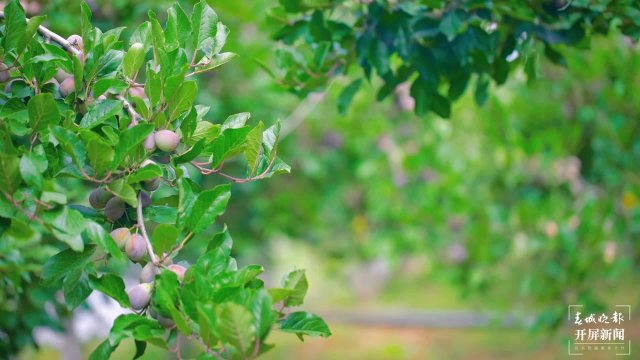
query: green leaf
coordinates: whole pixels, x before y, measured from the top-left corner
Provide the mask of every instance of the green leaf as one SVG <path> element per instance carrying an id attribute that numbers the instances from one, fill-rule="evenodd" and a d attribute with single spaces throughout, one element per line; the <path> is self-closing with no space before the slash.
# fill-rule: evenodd
<path id="1" fill-rule="evenodd" d="M 206 55 L 208 57 L 219 54 L 226 42 L 229 33 L 229 29 L 221 22 L 218 22 L 217 25 L 216 34 L 211 48 L 204 48 L 203 51 Z"/>
<path id="2" fill-rule="evenodd" d="M 72 271 L 78 269 L 82 269 L 89 260 L 95 251 L 96 247 L 90 245 L 85 247 L 84 252 L 77 252 L 70 249 L 66 249 L 51 257 L 44 265 L 42 271 L 42 277 L 45 284 L 50 284 L 62 278 Z"/>
<path id="3" fill-rule="evenodd" d="M 352 101 L 354 96 L 358 91 L 362 83 L 363 79 L 359 78 L 351 83 L 343 89 L 338 98 L 337 103 L 338 110 L 341 115 L 345 115 Z"/>
<path id="4" fill-rule="evenodd" d="M 213 306 L 209 304 L 198 304 L 197 309 L 198 319 L 198 324 L 200 327 L 200 335 L 203 341 L 209 346 L 213 346 L 219 341 L 213 333 L 213 329 L 216 323 L 215 318 L 216 320 L 215 312 Z"/>
<path id="5" fill-rule="evenodd" d="M 217 54 L 209 58 L 203 58 L 197 65 L 196 70 L 200 72 L 206 72 L 212 70 L 225 64 L 229 62 L 239 56 L 235 53 L 229 52 Z"/>
<path id="6" fill-rule="evenodd" d="M 146 317 L 135 314 L 125 314 L 120 316 L 115 320 L 109 335 L 108 340 L 112 347 L 117 347 L 121 341 L 127 338 L 133 338 L 140 341 L 147 341 L 166 349 L 167 347 L 163 337 L 165 333 L 165 329 L 156 321 Z"/>
<path id="7" fill-rule="evenodd" d="M 85 141 L 87 154 L 89 161 L 93 168 L 96 174 L 102 174 L 107 170 L 108 170 L 113 161 L 114 155 L 114 151 L 107 141 L 106 141 L 92 131 L 83 131 L 81 135 Z"/>
<path id="8" fill-rule="evenodd" d="M 224 213 L 229 199 L 231 195 L 229 184 L 216 186 L 215 188 L 203 191 L 199 194 L 190 211 L 190 215 L 188 217 L 188 227 L 195 233 L 200 232 L 208 227 L 214 222 L 216 217 Z"/>
<path id="9" fill-rule="evenodd" d="M 123 60 L 123 70 L 125 75 L 130 79 L 134 79 L 137 73 L 144 62 L 147 50 L 142 43 L 134 43 L 125 54 Z"/>
<path id="10" fill-rule="evenodd" d="M 27 24 L 25 15 L 17 1 L 10 1 L 4 9 L 6 35 L 4 38 L 4 49 L 16 49 L 16 53 L 20 53 L 24 47 L 26 28 Z"/>
<path id="11" fill-rule="evenodd" d="M 249 172 L 250 176 L 253 176 L 258 165 L 259 156 L 262 148 L 263 130 L 264 125 L 261 121 L 256 127 L 255 127 L 247 134 L 246 139 L 245 151 L 244 152 L 247 163 L 249 167 Z"/>
<path id="12" fill-rule="evenodd" d="M 152 221 L 156 223 L 163 224 L 175 224 L 177 217 L 177 211 L 174 207 L 164 206 L 151 206 L 143 209 L 143 215 L 146 220 Z"/>
<path id="13" fill-rule="evenodd" d="M 233 303 L 223 303 L 218 309 L 216 328 L 222 342 L 227 343 L 234 347 L 243 355 L 242 357 L 246 356 L 252 348 L 256 335 L 256 331 L 254 319 L 250 311 L 240 305 Z"/>
<path id="14" fill-rule="evenodd" d="M 87 221 L 86 226 L 85 233 L 87 237 L 91 242 L 95 243 L 112 256 L 116 259 L 122 261 L 126 261 L 126 258 L 123 253 L 110 235 L 102 226 L 98 224 L 93 221 Z"/>
<path id="15" fill-rule="evenodd" d="M 17 156 L 1 152 L 0 151 L 0 169 L 3 169 L 0 172 L 0 191 L 5 192 L 11 195 L 16 191 L 20 183 L 20 175 L 19 173 L 20 161 Z"/>
<path id="16" fill-rule="evenodd" d="M 146 180 L 157 178 L 162 176 L 162 170 L 159 165 L 154 164 L 150 164 L 135 170 L 137 171 L 126 179 L 129 184 L 137 183 Z"/>
<path id="17" fill-rule="evenodd" d="M 100 343 L 96 349 L 89 355 L 89 360 L 109 360 L 112 353 L 116 350 L 117 346 L 112 346 L 108 339 Z"/>
<path id="18" fill-rule="evenodd" d="M 168 108 L 170 111 L 168 120 L 171 121 L 187 110 L 191 109 L 192 106 L 197 94 L 197 82 L 193 81 L 185 81 L 180 87 L 172 97 L 168 99 Z"/>
<path id="19" fill-rule="evenodd" d="M 200 155 L 200 154 L 204 149 L 206 140 L 204 138 L 197 141 L 190 149 L 176 157 L 173 160 L 176 164 L 187 163 L 193 160 Z"/>
<path id="20" fill-rule="evenodd" d="M 282 284 L 283 288 L 292 290 L 292 293 L 287 296 L 284 300 L 284 305 L 288 307 L 291 306 L 298 306 L 303 304 L 306 293 L 308 289 L 308 283 L 306 277 L 305 270 L 300 269 L 292 271 L 286 274 L 283 278 Z"/>
<path id="21" fill-rule="evenodd" d="M 175 226 L 167 224 L 160 224 L 156 226 L 151 237 L 152 244 L 157 255 L 161 256 L 170 249 L 175 244 L 178 237 L 178 230 Z"/>
<path id="22" fill-rule="evenodd" d="M 93 275 L 89 275 L 89 284 L 92 289 L 99 291 L 112 298 L 118 302 L 123 308 L 130 308 L 129 297 L 125 290 L 125 285 L 122 278 L 114 274 L 105 274 L 99 278 Z"/>
<path id="23" fill-rule="evenodd" d="M 279 120 L 276 123 L 263 132 L 263 143 L 270 156 L 269 155 L 270 160 L 274 158 L 276 153 L 274 150 L 275 148 L 277 151 L 277 144 L 279 139 L 281 128 L 281 124 Z"/>
<path id="24" fill-rule="evenodd" d="M 154 126 L 150 124 L 141 124 L 134 127 L 124 130 L 120 135 L 119 141 L 116 147 L 114 159 L 111 168 L 114 169 L 118 168 L 129 152 L 141 144 L 148 135 L 154 130 Z"/>
<path id="25" fill-rule="evenodd" d="M 78 210 L 68 207 L 61 208 L 63 209 L 45 212 L 41 217 L 44 222 L 51 225 L 53 235 L 60 240 L 66 243 L 73 249 L 76 251 L 82 251 L 84 247 L 84 243 L 81 234 L 85 230 L 86 224 L 85 218 L 82 215 Z"/>
<path id="26" fill-rule="evenodd" d="M 168 9 L 167 14 L 167 19 L 165 33 L 168 50 L 171 50 L 180 47 L 186 47 L 187 40 L 191 38 L 191 21 L 178 2 Z"/>
<path id="27" fill-rule="evenodd" d="M 143 356 L 146 350 L 147 344 L 147 342 L 136 340 L 135 339 L 136 352 L 133 358 L 134 360 L 139 358 Z"/>
<path id="28" fill-rule="evenodd" d="M 148 15 L 151 25 L 151 40 L 154 49 L 159 50 L 164 49 L 165 41 L 164 32 L 153 11 L 149 10 Z"/>
<path id="29" fill-rule="evenodd" d="M 103 78 L 96 81 L 92 89 L 94 98 L 97 98 L 102 95 L 106 93 L 114 94 L 118 94 L 126 90 L 129 85 L 124 81 L 120 79 L 114 78 Z"/>
<path id="30" fill-rule="evenodd" d="M 87 278 L 82 269 L 75 269 L 68 274 L 63 281 L 63 289 L 65 304 L 69 310 L 73 310 L 78 306 L 91 294 L 92 290 L 88 283 Z"/>
<path id="31" fill-rule="evenodd" d="M 134 43 L 138 42 L 143 44 L 145 49 L 150 48 L 151 44 L 151 24 L 149 21 L 145 21 L 145 22 L 138 26 L 139 27 L 135 30 L 130 39 L 130 46 Z"/>
<path id="32" fill-rule="evenodd" d="M 138 207 L 138 201 L 136 191 L 128 184 L 122 179 L 118 179 L 110 184 L 109 187 L 110 191 L 134 208 Z"/>
<path id="33" fill-rule="evenodd" d="M 39 131 L 51 125 L 56 124 L 60 121 L 60 115 L 53 95 L 49 93 L 45 93 L 34 96 L 30 99 L 28 105 L 28 109 L 30 122 L 30 126 L 36 131 Z"/>
<path id="34" fill-rule="evenodd" d="M 92 39 L 95 37 L 91 35 L 93 28 L 91 23 L 92 15 L 91 9 L 88 4 L 83 0 L 80 5 L 81 10 L 80 19 L 81 31 L 81 35 L 85 49 L 87 52 L 93 48 Z"/>
<path id="35" fill-rule="evenodd" d="M 195 49 L 202 50 L 206 49 L 210 51 L 214 48 L 214 44 L 217 30 L 218 16 L 215 12 L 205 1 L 201 0 L 194 7 L 191 19 L 192 27 L 192 47 Z"/>
<path id="36" fill-rule="evenodd" d="M 86 162 L 86 152 L 84 146 L 82 142 L 77 135 L 70 131 L 65 128 L 58 126 L 54 126 L 51 130 L 53 134 L 57 140 L 64 151 L 69 154 L 78 166 L 83 167 Z"/>
<path id="37" fill-rule="evenodd" d="M 89 111 L 85 114 L 80 123 L 80 128 L 88 128 L 90 129 L 103 123 L 107 120 L 113 117 L 121 112 L 123 107 L 123 102 L 120 100 L 114 100 L 106 99 L 96 103 Z"/>
<path id="38" fill-rule="evenodd" d="M 460 30 L 462 25 L 462 21 L 459 16 L 457 11 L 454 9 L 445 13 L 439 25 L 439 30 L 446 36 L 448 41 L 452 41 L 456 36 Z"/>
<path id="39" fill-rule="evenodd" d="M 243 128 L 231 129 L 227 129 L 211 143 L 204 150 L 211 152 L 213 156 L 213 162 L 212 166 L 215 168 L 219 166 L 225 160 L 244 151 L 244 147 L 246 138 L 251 129 L 248 127 L 241 127 Z"/>
<path id="40" fill-rule="evenodd" d="M 490 82 L 490 78 L 484 74 L 480 74 L 477 79 L 476 86 L 474 94 L 475 100 L 478 106 L 482 106 L 488 98 L 488 89 Z"/>
<path id="41" fill-rule="evenodd" d="M 223 132 L 227 129 L 234 128 L 232 129 L 240 128 L 244 127 L 252 115 L 248 112 L 244 112 L 229 116 L 223 123 L 221 129 Z"/>
<path id="42" fill-rule="evenodd" d="M 32 16 L 27 23 L 24 35 L 24 38 L 17 50 L 18 50 L 18 53 L 22 53 L 30 42 L 31 42 L 34 36 L 37 32 L 40 25 L 46 20 L 46 16 Z"/>
<path id="43" fill-rule="evenodd" d="M 38 190 L 42 190 L 42 173 L 38 170 L 36 165 L 30 154 L 26 154 L 21 157 L 19 168 L 20 173 L 25 182 L 30 186 Z"/>
<path id="44" fill-rule="evenodd" d="M 280 322 L 280 331 L 297 334 L 302 341 L 302 335 L 314 336 L 329 337 L 331 334 L 330 330 L 324 320 L 317 315 L 305 312 L 295 312 L 290 314 Z"/>
<path id="45" fill-rule="evenodd" d="M 216 124 L 206 121 L 197 122 L 194 132 L 190 140 L 191 144 L 195 144 L 198 141 L 203 139 L 207 144 L 211 142 L 218 137 L 221 131 L 220 125 Z"/>
<path id="46" fill-rule="evenodd" d="M 293 294 L 294 290 L 293 289 L 275 288 L 269 288 L 268 291 L 271 298 L 274 303 L 281 301 L 282 301 Z"/>
<path id="47" fill-rule="evenodd" d="M 273 324 L 276 319 L 276 315 L 272 308 L 272 302 L 268 292 L 264 289 L 260 289 L 254 293 L 249 303 L 249 307 L 255 320 L 255 326 L 257 330 L 257 334 L 261 340 L 264 340 L 270 331 Z"/>

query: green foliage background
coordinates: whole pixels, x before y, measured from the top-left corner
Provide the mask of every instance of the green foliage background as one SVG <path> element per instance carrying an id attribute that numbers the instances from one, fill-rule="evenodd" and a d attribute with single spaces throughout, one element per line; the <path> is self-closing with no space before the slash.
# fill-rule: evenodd
<path id="1" fill-rule="evenodd" d="M 257 120 L 281 119 L 286 133 L 280 153 L 294 168 L 291 175 L 234 187 L 234 199 L 223 219 L 234 232 L 235 248 L 243 264 L 268 258 L 277 266 L 283 262 L 304 267 L 311 254 L 322 259 L 321 264 L 310 261 L 318 272 L 311 287 L 312 304 L 321 309 L 354 308 L 363 302 L 374 308 L 446 306 L 536 314 L 529 327 L 564 340 L 563 323 L 567 304 L 579 303 L 601 311 L 620 301 L 639 308 L 638 275 L 640 216 L 640 46 L 616 30 L 598 36 L 578 50 L 555 45 L 554 50 L 566 58 L 566 69 L 540 57 L 540 67 L 533 72 L 518 67 L 503 87 L 491 87 L 484 107 L 477 106 L 475 92 L 468 90 L 452 107 L 448 121 L 432 114 L 420 116 L 402 107 L 407 97 L 394 92 L 383 102 L 375 101 L 383 81 L 378 78 L 363 82 L 345 116 L 336 108 L 344 88 L 361 75 L 357 70 L 328 82 L 325 97 L 319 101 L 301 100 L 276 83 L 255 60 L 277 71 L 273 40 L 268 35 L 278 29 L 264 19 L 266 11 L 274 6 L 272 1 L 259 0 L 248 2 L 210 2 L 232 31 L 226 48 L 241 55 L 223 71 L 202 79 L 199 103 L 211 105 L 210 120 L 221 122 L 225 115 L 249 110 Z M 353 268 L 383 259 L 395 276 L 372 297 L 363 300 L 353 289 Z M 127 25 L 138 22 L 148 8 L 165 9 L 170 2 L 96 2 L 107 15 L 97 17 L 97 23 Z M 79 27 L 76 17 L 69 14 L 70 1 L 54 1 L 47 6 L 51 27 L 65 34 Z M 196 255 L 204 249 L 187 246 L 185 260 Z M 427 295 L 444 300 L 423 300 Z"/>

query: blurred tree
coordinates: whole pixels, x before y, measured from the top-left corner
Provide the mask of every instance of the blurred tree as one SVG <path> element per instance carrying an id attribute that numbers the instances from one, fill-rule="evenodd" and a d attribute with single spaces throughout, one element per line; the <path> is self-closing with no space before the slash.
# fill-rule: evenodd
<path id="1" fill-rule="evenodd" d="M 293 92 L 302 96 L 325 88 L 330 79 L 343 74 L 354 80 L 342 89 L 337 104 L 343 114 L 365 78 L 369 81 L 375 73 L 383 82 L 376 96 L 381 100 L 392 94 L 398 86 L 406 82 L 411 83 L 410 93 L 415 100 L 415 112 L 420 115 L 431 111 L 445 118 L 450 116 L 452 102 L 459 98 L 471 82 L 475 83 L 475 99 L 478 104 L 484 104 L 491 80 L 500 86 L 522 64 L 529 78 L 537 78 L 539 71 L 539 58 L 543 56 L 559 64 L 567 64 L 557 47 L 562 44 L 577 47 L 588 47 L 592 35 L 608 33 L 611 28 L 619 28 L 622 33 L 637 39 L 640 35 L 640 11 L 635 0 L 550 0 L 542 1 L 500 0 L 476 0 L 472 1 L 444 0 L 282 0 L 269 11 L 268 16 L 275 29 L 273 38 L 282 44 L 276 51 L 276 66 L 284 75 L 275 74 Z"/>

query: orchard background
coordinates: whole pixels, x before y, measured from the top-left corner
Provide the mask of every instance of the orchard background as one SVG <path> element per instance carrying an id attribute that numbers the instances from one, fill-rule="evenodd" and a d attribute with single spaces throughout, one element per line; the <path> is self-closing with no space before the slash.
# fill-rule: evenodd
<path id="1" fill-rule="evenodd" d="M 174 263 L 189 269 L 217 246 L 236 259 L 247 295 L 262 285 L 280 289 L 283 274 L 306 291 L 305 306 L 272 307 L 274 327 L 264 345 L 254 329 L 247 334 L 253 348 L 241 356 L 241 343 L 222 335 L 220 357 L 248 358 L 265 349 L 264 359 L 511 359 L 566 358 L 566 342 L 572 335 L 566 317 L 568 304 L 583 304 L 594 311 L 606 311 L 616 304 L 630 304 L 637 318 L 639 306 L 640 144 L 640 8 L 632 1 L 334 1 L 208 1 L 229 31 L 224 47 L 213 54 L 205 38 L 200 56 L 231 52 L 239 55 L 223 66 L 187 77 L 198 86 L 184 110 L 165 123 L 183 124 L 195 103 L 209 108 L 193 107 L 196 121 L 222 125 L 224 129 L 243 140 L 238 148 L 229 147 L 222 177 L 215 173 L 220 142 L 221 133 L 204 124 L 201 138 L 187 139 L 188 127 L 177 126 L 182 143 L 167 165 L 161 152 L 152 152 L 148 175 L 138 175 L 146 154 L 142 140 L 124 156 L 136 157 L 130 190 L 115 191 L 128 200 L 126 220 L 136 219 L 137 193 L 148 179 L 161 173 L 167 180 L 152 192 L 151 208 L 181 207 L 179 199 L 190 190 L 177 182 L 183 177 L 193 193 L 203 191 L 228 205 L 212 210 L 218 217 L 210 227 L 189 214 L 171 224 L 160 211 L 149 212 L 148 236 L 168 253 L 175 249 Z M 106 233 L 122 225 L 137 232 L 136 222 L 112 225 L 100 211 L 89 211 L 89 192 L 103 185 L 52 162 L 45 148 L 64 148 L 61 163 L 78 163 L 75 146 L 43 141 L 40 126 L 16 114 L 38 95 L 51 94 L 65 122 L 58 132 L 88 128 L 104 137 L 104 142 L 79 135 L 85 148 L 116 149 L 103 126 L 125 132 L 132 117 L 120 95 L 147 121 L 153 111 L 154 94 L 132 95 L 130 79 L 146 85 L 158 39 L 151 27 L 149 42 L 141 41 L 145 65 L 124 65 L 127 53 L 141 37 L 136 31 L 152 11 L 163 28 L 171 1 L 89 1 L 82 12 L 79 1 L 23 2 L 28 17 L 46 15 L 43 25 L 63 38 L 89 31 L 86 14 L 91 10 L 90 24 L 104 31 L 125 27 L 112 47 L 123 52 L 113 69 L 96 73 L 103 85 L 87 78 L 87 58 L 79 81 L 65 97 L 57 84 L 22 83 L 4 89 L 0 122 L 4 136 L 34 168 L 19 163 L 16 180 L 1 181 L 3 194 L 16 181 L 16 193 L 1 199 L 0 270 L 3 292 L 0 304 L 0 352 L 20 359 L 87 358 L 107 337 L 115 318 L 131 304 L 103 278 L 107 273 L 122 278 L 127 291 L 139 284 L 143 263 L 133 263 L 106 244 Z M 117 335 L 123 338 L 111 358 L 131 358 L 149 340 L 143 358 L 176 358 L 176 344 L 185 359 L 202 354 L 201 344 L 186 332 L 202 335 L 202 320 L 216 330 L 221 311 L 246 331 L 257 318 L 250 304 L 282 303 L 286 291 L 271 291 L 268 296 L 237 295 L 231 303 L 247 304 L 247 311 L 212 300 L 209 320 L 185 318 L 185 324 L 142 336 L 133 329 L 155 326 L 142 322 Z M 48 80 L 58 72 L 46 69 L 51 63 L 75 73 L 74 56 L 44 55 L 29 46 L 12 78 L 32 70 Z M 62 251 L 80 252 L 97 244 L 94 269 L 50 275 L 51 257 Z M 304 341 L 276 329 L 295 311 L 308 311 L 324 318 L 329 326 L 313 329 Z M 273 143 L 246 144 L 247 134 L 280 130 L 276 171 L 291 168 L 291 173 L 239 183 L 270 172 Z M 161 290 L 177 281 L 164 269 L 156 281 L 152 306 L 160 310 L 159 322 L 174 317 Z M 83 123 L 84 117 L 104 99 L 84 105 L 90 93 L 80 83 L 103 89 L 110 107 Z M 3 21 L 4 64 L 11 65 L 21 41 L 8 41 L 8 21 Z M 165 27 L 163 46 L 194 50 L 187 38 L 171 38 Z M 63 224 L 63 233 L 50 231 L 32 217 L 35 208 L 44 224 Z M 629 322 L 626 336 L 640 341 L 640 325 Z M 99 157 L 87 152 L 87 170 L 102 166 Z M 194 165 L 183 155 L 193 148 L 203 153 Z M 179 5 L 190 16 L 199 3 L 182 0 Z M 153 345 L 162 331 L 172 352 Z M 3 146 L 4 175 L 12 153 Z M 44 171 L 38 157 L 46 153 L 49 165 Z M 178 285 L 165 292 L 188 291 L 188 285 Z M 73 233 L 78 221 L 90 232 Z M 232 251 L 227 245 L 226 228 L 234 239 Z M 295 278 L 304 268 L 308 284 Z M 602 359 L 606 355 L 590 354 L 584 358 Z M 173 116 L 159 105 L 156 112 Z"/>

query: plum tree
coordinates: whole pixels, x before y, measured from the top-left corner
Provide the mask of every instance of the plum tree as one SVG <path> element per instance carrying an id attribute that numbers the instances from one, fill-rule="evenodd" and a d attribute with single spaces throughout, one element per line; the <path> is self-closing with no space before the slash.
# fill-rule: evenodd
<path id="1" fill-rule="evenodd" d="M 194 104 L 199 91 L 195 75 L 215 70 L 235 56 L 222 50 L 229 32 L 206 1 L 199 1 L 188 14 L 178 3 L 168 10 L 163 28 L 154 12 L 124 40 L 122 28 L 103 31 L 91 25 L 91 9 L 84 1 L 80 6 L 81 30 L 67 39 L 43 26 L 45 16 L 27 17 L 18 1 L 12 0 L 1 13 L 0 47 L 3 55 L 0 79 L 11 80 L 1 97 L 0 146 L 0 241 L 11 256 L 0 258 L 1 298 L 5 300 L 0 308 L 0 353 L 12 355 L 32 341 L 32 329 L 38 325 L 60 328 L 93 291 L 99 291 L 133 312 L 116 318 L 109 336 L 92 354 L 90 359 L 107 359 L 123 339 L 135 339 L 139 357 L 148 343 L 169 351 L 174 348 L 178 333 L 201 343 L 204 359 L 223 352 L 234 358 L 252 358 L 260 354 L 274 325 L 296 335 L 331 335 L 327 326 L 317 315 L 295 312 L 307 320 L 300 322 L 287 321 L 291 315 L 283 308 L 274 309 L 274 303 L 302 304 L 307 287 L 303 272 L 286 274 L 282 286 L 270 293 L 259 276 L 264 269 L 257 264 L 239 268 L 231 253 L 232 239 L 225 226 L 212 233 L 217 217 L 224 213 L 231 194 L 231 184 L 260 180 L 289 171 L 289 166 L 278 157 L 280 123 L 265 128 L 263 123 L 249 125 L 245 113 L 232 115 L 219 125 L 206 119 L 208 107 Z M 193 259 L 188 269 L 172 261 L 189 242 L 202 242 L 206 250 Z M 126 291 L 122 275 L 132 262 L 144 264 L 139 284 Z M 193 181 L 188 169 L 230 182 L 207 188 Z M 246 177 L 230 175 L 223 165 L 239 159 L 246 167 Z M 147 191 L 156 191 L 161 182 L 167 186 L 157 206 Z M 201 291 L 202 283 L 216 291 Z M 148 313 L 150 302 L 156 314 Z"/>

